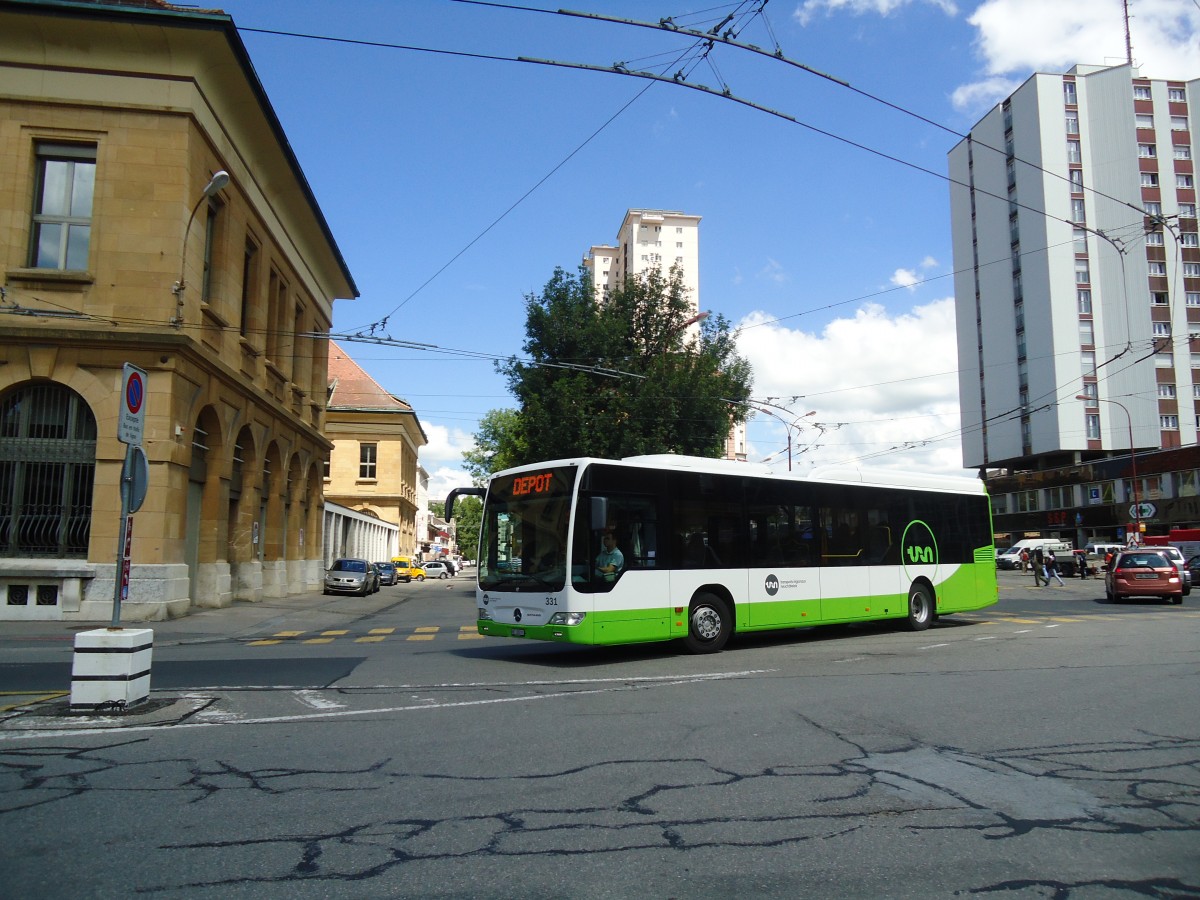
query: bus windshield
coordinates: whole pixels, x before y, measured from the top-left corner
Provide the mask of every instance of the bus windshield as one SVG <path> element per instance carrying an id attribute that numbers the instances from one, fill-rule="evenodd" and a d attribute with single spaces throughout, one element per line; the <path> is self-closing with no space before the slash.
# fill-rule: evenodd
<path id="1" fill-rule="evenodd" d="M 571 499 L 577 470 L 573 467 L 549 467 L 544 469 L 496 478 L 490 484 L 484 509 L 481 529 L 478 583 L 482 589 L 518 589 L 530 587 L 549 590 L 561 590 L 566 582 L 568 535 Z"/>

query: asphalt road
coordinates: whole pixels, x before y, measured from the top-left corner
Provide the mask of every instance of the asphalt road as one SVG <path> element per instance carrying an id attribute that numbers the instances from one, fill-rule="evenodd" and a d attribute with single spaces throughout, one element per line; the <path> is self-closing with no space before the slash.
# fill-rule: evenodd
<path id="1" fill-rule="evenodd" d="M 316 897 L 1191 897 L 1200 896 L 1200 594 L 1178 607 L 1150 601 L 1108 605 L 1099 580 L 1035 589 L 1029 576 L 1002 572 L 1001 604 L 981 613 L 943 618 L 929 632 L 909 633 L 878 624 L 739 638 L 719 656 L 689 657 L 670 645 L 599 650 L 477 637 L 466 579 L 387 588 L 372 598 L 320 598 L 212 612 L 155 625 L 154 691 L 145 711 L 110 717 L 64 715 L 61 698 L 9 711 L 0 723 L 0 869 L 9 896 Z M 51 690 L 71 651 L 71 628 L 29 623 L 0 634 L 0 684 L 7 690 Z"/>

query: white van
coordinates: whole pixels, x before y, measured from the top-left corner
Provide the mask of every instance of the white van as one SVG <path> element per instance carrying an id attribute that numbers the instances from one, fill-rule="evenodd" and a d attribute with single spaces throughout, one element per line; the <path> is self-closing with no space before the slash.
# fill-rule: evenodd
<path id="1" fill-rule="evenodd" d="M 1089 557 L 1095 557 L 1103 560 L 1110 552 L 1115 553 L 1125 549 L 1125 545 L 1117 543 L 1088 543 L 1085 548 L 1086 552 Z"/>
<path id="2" fill-rule="evenodd" d="M 1022 551 L 1027 550 L 1031 555 L 1036 548 L 1040 547 L 1044 551 L 1051 550 L 1059 557 L 1069 558 L 1074 549 L 1069 542 L 1053 538 L 1033 538 L 1019 541 L 1011 547 L 997 554 L 997 566 L 1001 569 L 1014 569 L 1020 567 L 1020 556 Z"/>

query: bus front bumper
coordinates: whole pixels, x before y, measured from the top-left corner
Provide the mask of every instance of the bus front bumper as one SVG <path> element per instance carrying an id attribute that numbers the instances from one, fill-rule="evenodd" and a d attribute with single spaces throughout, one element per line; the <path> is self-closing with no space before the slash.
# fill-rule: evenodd
<path id="1" fill-rule="evenodd" d="M 591 643 L 591 629 L 586 623 L 581 626 L 559 625 L 540 625 L 524 626 L 513 624 L 500 623 L 489 619 L 479 619 L 477 625 L 479 634 L 487 636 L 521 638 L 569 643 Z"/>

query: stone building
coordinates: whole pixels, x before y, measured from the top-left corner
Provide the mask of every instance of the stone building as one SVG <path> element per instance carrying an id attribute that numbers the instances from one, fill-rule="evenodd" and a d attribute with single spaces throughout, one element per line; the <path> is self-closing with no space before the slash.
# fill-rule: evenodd
<path id="1" fill-rule="evenodd" d="M 106 619 L 113 601 L 125 446 L 116 439 L 124 363 L 146 371 L 144 449 L 150 463 L 146 503 L 134 517 L 129 590 L 122 614 L 128 621 L 161 619 L 208 607 L 320 589 L 322 470 L 331 443 L 323 436 L 328 333 L 334 300 L 358 296 L 353 279 L 229 16 L 147 0 L 85 4 L 0 0 L 0 251 L 3 267 L 0 339 L 0 618 Z"/>
<path id="2" fill-rule="evenodd" d="M 418 548 L 416 521 L 418 506 L 418 451 L 429 442 L 416 413 L 408 403 L 384 389 L 335 342 L 328 341 L 328 394 L 325 432 L 333 444 L 326 473 L 324 494 L 329 501 L 372 515 L 383 522 L 399 525 L 398 547 L 376 546 L 373 560 L 388 559 L 395 555 L 415 556 Z"/>

